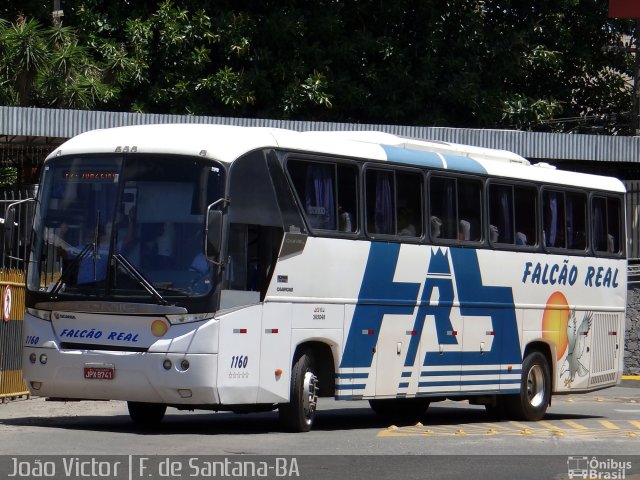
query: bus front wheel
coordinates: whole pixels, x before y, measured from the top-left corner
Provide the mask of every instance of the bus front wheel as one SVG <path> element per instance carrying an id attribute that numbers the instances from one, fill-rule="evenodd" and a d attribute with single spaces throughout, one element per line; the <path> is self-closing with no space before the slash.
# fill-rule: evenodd
<path id="1" fill-rule="evenodd" d="M 130 417 L 135 424 L 146 427 L 150 427 L 157 426 L 162 420 L 166 412 L 167 406 L 163 404 L 140 402 L 133 402 L 129 401 L 127 404 Z"/>
<path id="2" fill-rule="evenodd" d="M 522 365 L 521 387 L 519 394 L 506 396 L 505 402 L 511 416 L 517 419 L 529 421 L 536 421 L 543 418 L 550 402 L 551 390 L 551 380 L 548 362 L 543 354 L 538 351 L 534 351 L 527 355 Z"/>
<path id="3" fill-rule="evenodd" d="M 296 432 L 305 432 L 311 429 L 315 415 L 318 397 L 318 378 L 315 372 L 313 357 L 309 350 L 302 350 L 297 356 L 293 364 L 290 391 L 290 403 L 279 405 L 279 418 L 284 428 L 289 431 Z"/>

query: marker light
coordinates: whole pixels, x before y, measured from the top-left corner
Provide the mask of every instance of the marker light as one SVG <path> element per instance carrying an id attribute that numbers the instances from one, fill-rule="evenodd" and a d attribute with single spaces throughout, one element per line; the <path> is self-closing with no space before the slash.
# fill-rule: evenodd
<path id="1" fill-rule="evenodd" d="M 45 354 L 41 354 L 40 357 L 40 363 L 44 365 L 47 363 L 48 359 L 47 355 Z"/>

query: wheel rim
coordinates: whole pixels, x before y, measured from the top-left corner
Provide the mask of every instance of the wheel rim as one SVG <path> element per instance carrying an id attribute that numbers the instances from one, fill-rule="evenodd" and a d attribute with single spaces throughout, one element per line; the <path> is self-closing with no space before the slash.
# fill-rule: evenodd
<path id="1" fill-rule="evenodd" d="M 545 386 L 544 373 L 542 367 L 539 365 L 535 365 L 528 371 L 527 382 L 527 394 L 529 402 L 533 407 L 539 407 L 543 405 L 545 396 Z"/>
<path id="2" fill-rule="evenodd" d="M 303 412 L 307 424 L 311 424 L 316 409 L 317 403 L 318 379 L 313 373 L 308 371 L 304 374 L 303 391 Z"/>

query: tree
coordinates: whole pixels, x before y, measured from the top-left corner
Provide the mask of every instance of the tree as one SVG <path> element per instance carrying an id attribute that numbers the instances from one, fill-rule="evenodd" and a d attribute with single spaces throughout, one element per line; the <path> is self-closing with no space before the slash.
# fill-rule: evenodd
<path id="1" fill-rule="evenodd" d="M 44 35 L 48 59 L 34 71 L 5 61 L 0 79 L 0 100 L 59 106 L 66 105 L 115 110 L 378 123 L 513 128 L 558 131 L 628 132 L 633 60 L 629 47 L 633 23 L 608 19 L 606 2 L 593 0 L 360 0 L 356 2 L 284 0 L 224 0 L 209 3 L 196 0 L 118 0 L 106 3 L 99 0 L 63 0 L 65 26 L 57 31 L 58 41 L 50 41 L 50 33 L 31 31 L 35 54 L 39 35 Z M 42 23 L 44 16 L 42 2 L 32 0 L 25 4 Z M 11 88 L 12 84 L 32 86 L 32 92 Z M 10 58 L 26 58 L 23 52 Z"/>
<path id="2" fill-rule="evenodd" d="M 2 55 L 0 66 L 5 77 L 1 84 L 0 96 L 5 103 L 23 106 L 46 106 L 87 109 L 103 103 L 114 95 L 113 90 L 102 81 L 103 69 L 88 53 L 88 49 L 78 44 L 78 40 L 73 30 L 59 25 L 51 28 L 44 28 L 37 20 L 18 17 L 15 23 L 0 22 L 0 51 Z"/>

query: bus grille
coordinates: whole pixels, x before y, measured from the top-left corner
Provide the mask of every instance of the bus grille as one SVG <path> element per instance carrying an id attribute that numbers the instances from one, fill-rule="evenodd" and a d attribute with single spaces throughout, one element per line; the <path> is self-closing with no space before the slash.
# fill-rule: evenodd
<path id="1" fill-rule="evenodd" d="M 603 383 L 608 383 L 615 380 L 617 368 L 617 364 L 619 348 L 618 314 L 594 314 L 593 319 L 591 346 L 592 351 L 591 364 L 591 376 L 590 385 L 595 385 Z"/>
<path id="2" fill-rule="evenodd" d="M 60 346 L 64 350 L 77 350 L 92 351 L 90 350 L 99 351 L 111 351 L 134 352 L 146 352 L 149 350 L 147 348 L 103 345 L 91 344 L 74 343 L 68 342 L 62 342 Z"/>

